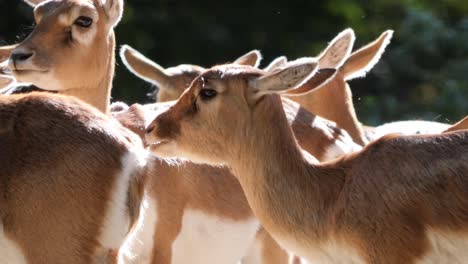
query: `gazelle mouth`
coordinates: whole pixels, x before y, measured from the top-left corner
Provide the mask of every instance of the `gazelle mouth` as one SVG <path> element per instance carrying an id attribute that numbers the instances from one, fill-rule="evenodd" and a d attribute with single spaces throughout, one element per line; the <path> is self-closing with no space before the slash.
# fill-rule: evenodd
<path id="1" fill-rule="evenodd" d="M 166 144 L 170 142 L 169 140 L 158 140 L 154 142 L 148 144 L 151 149 L 157 148 L 161 146 L 162 145 Z"/>
<path id="2" fill-rule="evenodd" d="M 11 70 L 11 74 L 12 73 L 15 75 L 22 75 L 34 73 L 46 73 L 49 71 L 47 70 L 42 70 L 26 69 L 13 69 L 15 70 Z"/>

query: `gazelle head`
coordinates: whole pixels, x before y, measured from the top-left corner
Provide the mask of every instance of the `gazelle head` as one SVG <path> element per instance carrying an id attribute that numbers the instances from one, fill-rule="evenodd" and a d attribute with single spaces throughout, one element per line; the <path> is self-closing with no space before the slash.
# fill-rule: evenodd
<path id="1" fill-rule="evenodd" d="M 104 78 L 111 67 L 113 72 L 113 59 L 114 37 L 113 28 L 120 20 L 123 10 L 123 0 L 24 0 L 34 7 L 35 28 L 29 36 L 13 50 L 9 60 L 9 67 L 17 80 L 21 82 L 32 83 L 46 90 L 61 91 L 71 88 L 86 87 L 105 80 L 94 80 L 93 78 Z"/>
<path id="2" fill-rule="evenodd" d="M 272 102 L 282 109 L 281 101 L 276 94 L 298 86 L 312 76 L 317 67 L 317 61 L 310 59 L 303 59 L 289 63 L 283 69 L 268 73 L 252 67 L 231 64 L 213 67 L 202 74 L 193 81 L 190 87 L 179 99 L 176 104 L 160 115 L 148 126 L 146 139 L 151 148 L 156 154 L 166 157 L 180 156 L 196 162 L 215 164 L 223 163 L 229 155 L 236 153 L 235 146 L 245 144 L 249 134 L 254 133 L 252 124 L 256 122 L 259 112 L 267 111 Z"/>
<path id="3" fill-rule="evenodd" d="M 170 101 L 178 99 L 185 89 L 187 89 L 192 81 L 206 69 L 204 67 L 188 64 L 182 64 L 174 67 L 164 68 L 158 64 L 152 61 L 139 52 L 128 45 L 123 45 L 120 51 L 120 57 L 128 69 L 137 76 L 157 86 L 158 88 L 155 94 L 155 98 L 157 102 L 161 102 Z M 234 63 L 242 65 L 248 65 L 257 67 L 262 57 L 259 51 L 253 50 L 236 59 Z"/>

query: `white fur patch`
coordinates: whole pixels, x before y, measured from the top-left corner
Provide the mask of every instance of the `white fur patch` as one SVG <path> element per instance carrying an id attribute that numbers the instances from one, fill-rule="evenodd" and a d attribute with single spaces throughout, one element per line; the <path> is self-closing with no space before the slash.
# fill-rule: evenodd
<path id="1" fill-rule="evenodd" d="M 145 193 L 140 208 L 140 213 L 137 224 L 130 234 L 127 237 L 119 253 L 119 263 L 151 264 L 151 261 L 155 230 L 157 219 L 156 203 Z"/>
<path id="2" fill-rule="evenodd" d="M 117 177 L 116 182 L 113 188 L 105 217 L 99 240 L 103 249 L 119 249 L 124 240 L 125 237 L 129 230 L 130 221 L 127 206 L 127 197 L 130 180 L 134 172 L 144 166 L 146 161 L 146 152 L 135 150 L 131 150 L 122 157 L 122 170 L 119 176 Z"/>
<path id="3" fill-rule="evenodd" d="M 284 248 L 289 250 L 295 254 L 301 257 L 301 263 L 307 263 L 340 264 L 344 263 L 349 264 L 364 264 L 365 262 L 359 256 L 354 249 L 338 243 L 335 241 L 329 241 L 320 245 L 308 246 L 306 241 L 302 241 L 302 242 L 287 238 L 278 238 L 276 241 Z"/>
<path id="4" fill-rule="evenodd" d="M 399 121 L 395 122 L 387 123 L 383 125 L 376 127 L 375 132 L 375 140 L 387 134 L 396 133 L 400 133 L 405 135 L 426 134 L 437 134 L 441 133 L 445 130 L 451 126 L 443 123 L 428 121 L 412 120 L 414 121 Z"/>
<path id="5" fill-rule="evenodd" d="M 428 236 L 431 246 L 431 253 L 424 255 L 422 259 L 417 262 L 419 264 L 437 264 L 442 263 L 459 264 L 463 264 L 468 263 L 468 236 L 463 236 L 452 233 L 448 233 L 432 231 L 429 231 Z"/>
<path id="6" fill-rule="evenodd" d="M 195 264 L 204 264 L 211 263 L 215 264 L 224 263 L 235 263 L 243 257 L 254 240 L 259 226 L 258 220 L 252 218 L 245 221 L 237 221 L 229 220 L 205 214 L 200 211 L 190 210 L 186 210 L 183 217 L 182 228 L 173 245 L 173 253 L 172 264 L 184 264 L 188 263 Z"/>
<path id="7" fill-rule="evenodd" d="M 242 260 L 242 264 L 261 264 L 265 262 L 262 251 L 263 251 L 263 244 L 261 240 L 255 239 L 253 244 L 249 247 L 249 250 L 246 255 Z"/>
<path id="8" fill-rule="evenodd" d="M 26 264 L 26 260 L 25 256 L 18 245 L 13 241 L 6 237 L 4 233 L 3 225 L 0 221 L 0 257 L 1 263 Z"/>

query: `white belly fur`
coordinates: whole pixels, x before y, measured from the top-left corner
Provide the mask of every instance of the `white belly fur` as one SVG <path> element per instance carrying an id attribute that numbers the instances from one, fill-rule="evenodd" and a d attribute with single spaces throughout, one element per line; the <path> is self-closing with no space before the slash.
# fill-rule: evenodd
<path id="1" fill-rule="evenodd" d="M 434 231 L 430 231 L 428 236 L 431 246 L 431 250 L 416 263 L 421 264 L 436 264 L 443 263 L 458 264 L 462 264 L 468 263 L 468 235 L 463 236 L 452 233 L 447 233 Z"/>
<path id="2" fill-rule="evenodd" d="M 140 213 L 137 224 L 127 237 L 119 253 L 119 263 L 149 264 L 151 261 L 155 229 L 157 222 L 157 211 L 155 202 L 145 193 L 140 208 Z"/>
<path id="3" fill-rule="evenodd" d="M 23 253 L 20 248 L 15 242 L 5 236 L 4 232 L 3 225 L 0 221 L 0 257 L 1 263 L 7 263 L 24 264 L 26 263 L 26 259 Z"/>
<path id="4" fill-rule="evenodd" d="M 245 255 L 249 247 L 254 241 L 259 225 L 258 221 L 254 218 L 243 221 L 236 221 L 224 219 L 203 213 L 204 212 L 193 210 L 186 210 L 183 217 L 182 228 L 172 247 L 173 251 L 172 264 L 184 264 L 188 263 L 195 264 L 201 263 L 206 264 L 210 263 L 217 264 L 235 264 Z"/>

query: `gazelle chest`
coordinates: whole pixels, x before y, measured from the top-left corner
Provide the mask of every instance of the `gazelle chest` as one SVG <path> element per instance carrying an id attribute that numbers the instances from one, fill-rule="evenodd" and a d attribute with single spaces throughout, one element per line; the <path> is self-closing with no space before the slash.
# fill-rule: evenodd
<path id="1" fill-rule="evenodd" d="M 330 240 L 329 241 L 318 244 L 305 241 L 300 242 L 291 238 L 277 238 L 278 243 L 284 248 L 289 250 L 295 254 L 305 259 L 310 263 L 337 264 L 365 264 L 365 262 L 357 253 L 355 249 L 342 243 Z"/>

